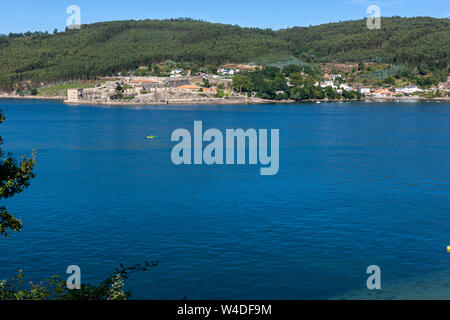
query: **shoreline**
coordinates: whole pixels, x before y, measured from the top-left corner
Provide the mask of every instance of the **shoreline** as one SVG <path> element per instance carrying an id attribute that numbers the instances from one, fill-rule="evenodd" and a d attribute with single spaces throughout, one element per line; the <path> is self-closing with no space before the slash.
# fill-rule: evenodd
<path id="1" fill-rule="evenodd" d="M 186 99 L 175 100 L 163 102 L 159 101 L 155 102 L 142 102 L 120 101 L 116 102 L 110 101 L 104 101 L 100 102 L 96 101 L 81 101 L 75 102 L 66 100 L 66 97 L 62 96 L 30 96 L 8 95 L 2 94 L 4 95 L 0 95 L 0 99 L 17 99 L 40 100 L 50 100 L 54 101 L 59 100 L 63 103 L 69 105 L 83 105 L 106 106 L 145 106 L 196 105 L 209 105 L 213 104 L 220 105 L 258 104 L 280 104 L 319 103 L 340 102 L 351 102 L 382 103 L 391 102 L 405 103 L 431 101 L 437 102 L 444 101 L 450 101 L 450 97 L 437 97 L 431 98 L 412 96 L 414 97 L 368 97 L 360 99 L 315 99 L 295 101 L 296 100 L 269 100 L 258 98 L 252 98 L 246 101 L 232 99 L 214 98 L 206 100 Z"/>
<path id="2" fill-rule="evenodd" d="M 64 96 L 32 96 L 26 95 L 28 96 L 12 95 L 0 94 L 0 99 L 21 99 L 40 100 L 64 100 L 67 98 Z"/>

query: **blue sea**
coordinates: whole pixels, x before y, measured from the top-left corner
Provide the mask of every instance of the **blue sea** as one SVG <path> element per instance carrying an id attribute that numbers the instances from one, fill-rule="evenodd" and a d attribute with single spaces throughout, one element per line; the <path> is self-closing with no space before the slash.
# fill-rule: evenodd
<path id="1" fill-rule="evenodd" d="M 97 283 L 106 278 L 119 264 L 130 265 L 147 261 L 161 261 L 157 268 L 132 275 L 125 284 L 134 299 L 265 299 L 450 298 L 450 278 L 446 273 L 450 266 L 450 254 L 445 251 L 450 242 L 450 102 L 281 104 L 273 105 L 130 106 L 125 107 L 79 106 L 65 105 L 58 101 L 1 99 L 0 108 L 7 118 L 0 126 L 0 135 L 6 140 L 2 148 L 19 156 L 37 150 L 36 177 L 24 192 L 4 202 L 8 209 L 24 222 L 23 231 L 0 241 L 0 278 L 8 278 L 23 269 L 26 279 L 38 282 L 53 274 L 65 275 L 68 265 L 80 265 L 83 283 Z M 171 160 L 171 133 L 183 127 L 192 131 L 195 120 L 203 121 L 203 128 L 280 129 L 280 170 L 276 176 L 260 176 L 259 165 L 193 165 L 175 166 Z M 377 264 L 381 269 L 382 289 L 375 293 L 368 290 L 366 268 Z"/>

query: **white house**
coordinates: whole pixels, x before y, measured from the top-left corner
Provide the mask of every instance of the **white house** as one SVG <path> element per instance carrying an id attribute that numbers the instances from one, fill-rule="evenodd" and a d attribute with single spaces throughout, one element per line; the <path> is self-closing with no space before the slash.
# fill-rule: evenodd
<path id="1" fill-rule="evenodd" d="M 348 84 L 342 84 L 340 87 L 340 89 L 342 89 L 346 91 L 353 91 L 353 88 L 352 87 L 347 85 Z"/>
<path id="2" fill-rule="evenodd" d="M 323 83 L 320 83 L 320 87 L 324 88 L 329 86 L 333 88 L 333 89 L 336 88 L 336 87 L 333 82 L 334 81 L 328 80 Z"/>
<path id="3" fill-rule="evenodd" d="M 231 75 L 235 75 L 235 71 L 232 69 L 226 69 L 220 68 L 222 69 L 218 69 L 217 72 L 222 75 L 226 76 Z"/>
<path id="4" fill-rule="evenodd" d="M 173 77 L 181 77 L 184 70 L 180 68 L 176 69 L 170 72 L 170 76 Z"/>
<path id="5" fill-rule="evenodd" d="M 409 94 L 419 92 L 423 92 L 423 90 L 418 88 L 417 86 L 408 86 L 410 87 L 400 88 L 396 88 L 395 91 L 397 93 Z"/>

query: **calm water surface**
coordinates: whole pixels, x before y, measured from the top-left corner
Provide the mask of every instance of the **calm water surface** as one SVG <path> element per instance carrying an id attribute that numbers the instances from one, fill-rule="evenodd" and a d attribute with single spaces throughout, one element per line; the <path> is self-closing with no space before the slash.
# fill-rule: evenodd
<path id="1" fill-rule="evenodd" d="M 4 149 L 19 154 L 38 150 L 37 176 L 28 190 L 6 202 L 7 207 L 25 222 L 23 231 L 0 241 L 0 278 L 12 277 L 21 267 L 28 279 L 36 281 L 53 274 L 64 274 L 68 265 L 76 264 L 82 268 L 83 282 L 97 282 L 105 278 L 119 263 L 132 264 L 150 260 L 162 261 L 158 267 L 150 271 L 133 275 L 126 284 L 135 298 L 158 299 L 284 298 L 289 299 L 317 299 L 362 297 L 366 293 L 366 267 L 375 264 L 381 266 L 383 294 L 390 298 L 407 297 L 420 288 L 421 298 L 438 291 L 441 297 L 450 298 L 449 282 L 444 271 L 450 268 L 450 254 L 444 250 L 450 241 L 450 103 L 342 103 L 282 105 L 223 106 L 115 107 L 67 106 L 58 102 L 13 100 L 0 100 L 0 108 L 8 119 L 0 127 L 0 134 L 5 140 Z M 202 120 L 204 128 L 280 128 L 280 170 L 278 176 L 259 176 L 259 166 L 174 166 L 170 160 L 172 131 L 178 128 L 192 129 L 194 120 Z M 153 140 L 145 139 L 149 135 L 159 136 Z"/>

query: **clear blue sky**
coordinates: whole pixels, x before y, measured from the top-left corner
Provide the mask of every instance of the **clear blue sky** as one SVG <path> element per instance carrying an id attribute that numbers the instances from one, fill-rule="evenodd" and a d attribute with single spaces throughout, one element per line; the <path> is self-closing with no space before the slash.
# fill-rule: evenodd
<path id="1" fill-rule="evenodd" d="M 160 19 L 182 17 L 186 17 L 249 27 L 256 27 L 277 29 L 294 26 L 305 26 L 367 17 L 366 8 L 372 4 L 380 6 L 382 16 L 391 16 L 396 15 L 409 17 L 416 16 L 450 17 L 450 0 L 352 0 L 278 0 L 274 1 L 264 0 L 228 0 L 224 1 L 206 0 L 171 0 L 167 1 L 155 0 L 69 0 L 1 0 L 0 7 L 0 34 L 38 30 L 51 32 L 56 28 L 64 31 L 67 18 L 66 8 L 70 5 L 78 5 L 82 10 L 82 24 L 103 21 L 134 19 Z"/>

